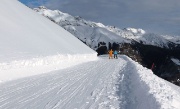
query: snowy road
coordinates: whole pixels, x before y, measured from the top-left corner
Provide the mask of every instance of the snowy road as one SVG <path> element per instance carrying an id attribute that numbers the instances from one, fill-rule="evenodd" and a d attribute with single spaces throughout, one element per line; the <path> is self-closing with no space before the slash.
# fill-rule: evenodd
<path id="1" fill-rule="evenodd" d="M 29 77 L 0 84 L 0 109 L 180 109 L 180 97 L 175 90 L 174 90 L 163 80 L 154 75 L 151 71 L 134 62 L 125 56 L 122 56 L 118 59 L 110 59 L 110 60 L 106 57 L 101 57 L 99 60 L 88 62 L 65 69 L 58 70 L 48 73 L 40 75 Z"/>
<path id="2" fill-rule="evenodd" d="M 126 61 L 119 59 L 118 60 L 100 59 L 101 60 L 86 63 L 84 64 L 75 66 L 71 68 L 52 72 L 44 75 L 31 77 L 30 78 L 22 79 L 14 81 L 4 84 L 0 85 L 0 109 L 75 109 L 73 108 L 81 109 L 85 109 L 89 108 L 93 109 L 98 108 L 104 109 L 105 108 L 115 108 L 119 107 L 119 98 L 117 94 L 118 88 L 118 81 L 121 76 L 121 71 L 126 65 Z"/>

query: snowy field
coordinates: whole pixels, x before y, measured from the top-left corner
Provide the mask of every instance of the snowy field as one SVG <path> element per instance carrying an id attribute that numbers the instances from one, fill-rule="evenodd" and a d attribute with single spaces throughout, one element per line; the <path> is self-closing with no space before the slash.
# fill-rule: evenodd
<path id="1" fill-rule="evenodd" d="M 180 97 L 178 92 L 179 86 L 174 89 L 167 83 L 163 80 L 154 75 L 149 69 L 144 68 L 140 65 L 125 56 L 120 56 L 119 59 L 108 59 L 108 57 L 101 57 L 97 60 L 75 65 L 71 67 L 64 69 L 56 70 L 48 73 L 6 82 L 0 83 L 0 109 L 13 109 L 11 108 L 20 109 L 84 109 L 180 109 Z"/>

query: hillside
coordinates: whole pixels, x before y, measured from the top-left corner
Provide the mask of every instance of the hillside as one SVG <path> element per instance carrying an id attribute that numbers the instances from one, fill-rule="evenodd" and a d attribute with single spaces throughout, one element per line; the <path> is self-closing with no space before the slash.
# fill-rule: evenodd
<path id="1" fill-rule="evenodd" d="M 88 45 L 95 50 L 97 50 L 98 43 L 101 42 L 105 42 L 107 47 L 109 42 L 111 43 L 115 42 L 119 44 L 120 43 L 132 43 L 132 41 L 134 41 L 145 44 L 146 45 L 152 45 L 160 47 L 169 47 L 169 44 L 172 43 L 176 44 L 180 44 L 180 38 L 177 36 L 157 35 L 159 34 L 147 33 L 142 29 L 128 28 L 120 29 L 114 26 L 106 26 L 101 23 L 91 22 L 93 21 L 88 21 L 78 16 L 72 16 L 66 13 L 64 13 L 58 10 L 50 10 L 43 6 L 41 6 L 37 8 L 34 8 L 35 11 L 44 16 L 48 18 L 52 21 L 56 23 L 77 37 Z"/>
<path id="2" fill-rule="evenodd" d="M 74 36 L 52 22 L 23 5 L 16 0 L 0 0 L 0 9 L 2 13 L 0 19 L 0 30 L 1 34 L 0 47 L 1 52 L 0 57 L 0 109 L 69 109 L 74 108 L 107 109 L 111 108 L 122 109 L 179 109 L 180 105 L 180 94 L 179 92 L 180 88 L 154 75 L 151 70 L 145 68 L 138 63 L 123 55 L 118 55 L 119 59 L 108 59 L 107 54 L 97 58 L 97 53 L 88 47 L 76 38 Z M 171 60 L 178 65 L 180 63 L 175 57 Z"/>
<path id="3" fill-rule="evenodd" d="M 160 77 L 180 86 L 180 71 L 179 69 L 180 65 L 176 64 L 173 63 L 171 59 L 174 58 L 178 60 L 180 60 L 180 37 L 176 36 L 160 35 L 152 33 L 149 33 L 142 29 L 128 28 L 120 29 L 114 26 L 106 26 L 100 23 L 93 22 L 91 21 L 87 21 L 84 19 L 78 16 L 72 16 L 66 13 L 64 13 L 58 10 L 50 10 L 43 6 L 38 7 L 33 9 L 36 11 L 36 12 L 46 17 L 52 21 L 53 22 L 59 25 L 68 31 L 79 39 L 91 48 L 97 51 L 98 55 L 107 54 L 107 51 L 110 49 L 121 51 L 121 54 L 124 54 L 143 65 L 143 66 L 149 68 L 150 70 L 154 62 L 155 68 L 154 66 L 153 72 Z"/>
<path id="4" fill-rule="evenodd" d="M 49 66 L 45 69 L 43 69 L 38 72 L 40 75 L 40 73 L 54 69 L 55 68 L 48 68 L 53 65 L 57 65 L 62 62 L 66 63 L 70 60 L 89 59 L 93 60 L 97 58 L 97 53 L 88 47 L 71 34 L 62 28 L 28 8 L 16 0 L 0 0 L 0 10 L 1 14 L 0 21 L 0 52 L 1 50 L 0 57 L 0 81 L 5 81 L 5 80 L 17 78 L 23 76 L 19 70 L 20 69 L 27 71 L 31 71 L 29 68 L 30 66 L 32 68 L 39 67 L 43 65 Z M 32 73 L 25 73 L 28 75 L 33 75 L 37 73 L 37 70 L 33 70 Z M 19 74 L 15 74 L 16 71 Z M 12 75 L 9 78 L 8 75 Z"/>

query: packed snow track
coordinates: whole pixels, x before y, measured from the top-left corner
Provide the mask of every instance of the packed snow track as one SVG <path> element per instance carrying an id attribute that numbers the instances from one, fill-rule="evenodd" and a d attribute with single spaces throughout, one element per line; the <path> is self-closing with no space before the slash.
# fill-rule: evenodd
<path id="1" fill-rule="evenodd" d="M 46 74 L 18 80 L 10 82 L 0 85 L 0 109 L 72 109 L 76 108 L 81 109 L 92 108 L 90 109 L 101 108 L 106 108 L 119 107 L 118 100 L 116 93 L 117 86 L 114 84 L 117 82 L 117 78 L 121 69 L 126 63 L 122 60 L 105 60 L 101 59 L 98 61 L 90 62 L 83 64 L 67 69 L 56 71 Z"/>
<path id="2" fill-rule="evenodd" d="M 108 59 L 108 57 L 103 57 L 98 60 L 85 63 L 68 68 L 54 71 L 45 74 L 28 77 L 0 84 L 0 109 L 178 109 L 178 100 L 174 101 L 174 107 L 172 106 L 170 101 L 172 101 L 175 96 L 168 86 L 163 82 L 156 82 L 156 78 L 151 73 L 146 71 L 145 75 L 138 76 L 138 71 L 142 71 L 142 65 L 139 70 L 135 65 L 131 63 L 128 58 L 123 56 L 118 59 Z M 143 81 L 148 80 L 147 84 Z M 145 78 L 148 76 L 150 78 Z M 145 80 L 141 80 L 144 78 Z M 152 92 L 153 94 L 149 93 Z"/>

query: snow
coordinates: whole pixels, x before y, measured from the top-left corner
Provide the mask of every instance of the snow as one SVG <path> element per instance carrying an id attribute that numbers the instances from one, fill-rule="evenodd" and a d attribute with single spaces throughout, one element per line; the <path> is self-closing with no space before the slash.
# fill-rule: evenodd
<path id="1" fill-rule="evenodd" d="M 55 70 L 62 69 L 79 64 L 89 61 L 97 60 L 97 59 L 96 55 L 86 54 L 79 54 L 75 55 L 59 55 L 49 56 L 43 57 L 33 58 L 29 60 L 23 60 L 13 61 L 9 63 L 0 63 L 0 82 L 4 82 L 8 81 L 25 77 L 41 74 L 49 72 Z"/>
<path id="2" fill-rule="evenodd" d="M 24 78 L 0 84 L 0 108 L 4 108 L 9 109 L 13 108 L 20 109 L 28 108 L 31 109 L 43 109 L 41 108 L 50 109 L 87 109 L 85 108 L 94 109 L 120 109 L 118 108 L 127 109 L 179 109 L 180 100 L 180 96 L 176 89 L 180 90 L 177 86 L 175 91 L 169 84 L 172 83 L 167 83 L 153 74 L 152 71 L 143 67 L 129 58 L 125 56 L 119 56 L 118 55 L 119 59 L 110 59 L 106 56 L 98 58 L 100 60 L 95 60 L 64 69 L 56 70 L 42 75 L 38 75 L 31 77 Z"/>
<path id="3" fill-rule="evenodd" d="M 132 61 L 129 57 L 119 55 L 117 59 L 108 59 L 108 56 L 96 57 L 97 53 L 84 44 L 62 28 L 24 6 L 15 0 L 1 0 L 0 7 L 1 16 L 0 19 L 0 34 L 0 51 L 1 49 L 0 60 L 0 109 L 80 109 L 139 109 L 180 109 L 180 88 L 175 86 L 168 82 L 154 75 L 151 70 L 145 68 L 136 62 Z M 102 28 L 98 28 L 93 31 L 100 31 L 98 39 L 96 40 L 106 40 L 104 36 L 105 34 L 109 35 L 110 31 L 106 31 L 102 24 L 98 24 Z M 116 38 L 114 33 L 110 39 L 124 39 L 122 38 Z M 40 8 L 42 8 L 46 10 L 45 6 Z M 82 20 L 78 16 L 77 19 Z M 98 38 L 94 35 L 95 38 Z"/>
<path id="4" fill-rule="evenodd" d="M 54 69 L 54 67 L 49 67 L 54 65 L 58 66 L 61 63 L 67 63 L 67 66 L 73 65 L 75 62 L 79 63 L 83 62 L 97 59 L 97 53 L 88 47 L 71 34 L 62 28 L 43 17 L 32 10 L 21 4 L 19 1 L 15 0 L 9 1 L 11 0 L 1 0 L 0 7 L 1 16 L 0 19 L 0 48 L 1 53 L 0 54 L 0 81 L 4 81 L 16 79 L 23 77 L 39 74 L 50 71 Z M 37 70 L 37 67 L 41 67 L 44 66 L 43 68 L 42 70 Z M 23 72 L 19 69 L 24 69 Z M 79 62 L 75 61 L 80 60 Z M 64 68 L 62 64 L 62 68 Z M 31 68 L 35 70 L 31 70 Z"/>
<path id="5" fill-rule="evenodd" d="M 135 104 L 131 106 L 134 108 L 134 106 L 140 109 L 143 109 L 149 107 L 149 109 L 180 109 L 180 97 L 179 92 L 176 91 L 180 89 L 178 86 L 175 91 L 173 88 L 168 84 L 172 84 L 160 78 L 155 75 L 152 74 L 154 73 L 150 70 L 142 67 L 141 65 L 137 64 L 130 59 L 131 63 L 136 64 L 132 66 L 130 64 L 130 71 L 132 74 L 130 80 L 134 80 L 133 83 L 131 87 L 130 88 L 135 91 L 129 94 L 133 94 L 129 97 L 133 98 L 138 101 L 144 102 L 145 101 L 149 101 L 145 103 L 143 103 L 139 106 L 138 106 Z M 138 75 L 133 72 L 134 70 L 137 71 Z M 135 78 L 133 79 L 131 79 L 131 78 Z M 155 102 L 154 100 L 155 98 Z"/>
<path id="6" fill-rule="evenodd" d="M 133 28 L 127 27 L 129 28 L 120 29 L 114 26 L 105 26 L 105 25 L 101 23 L 91 22 L 93 21 L 88 21 L 80 17 L 75 17 L 70 15 L 66 13 L 64 13 L 58 10 L 51 10 L 43 7 L 37 7 L 39 8 L 34 8 L 35 11 L 40 14 L 55 22 L 57 24 L 64 28 L 78 38 L 84 42 L 90 47 L 95 50 L 97 50 L 98 44 L 100 42 L 105 42 L 107 47 L 109 42 L 114 43 L 112 42 L 121 43 L 131 43 L 132 41 L 136 41 L 147 45 L 151 45 L 160 47 L 164 47 L 168 48 L 169 47 L 169 43 L 180 44 L 180 37 L 176 36 L 161 35 L 152 33 L 149 33 L 144 30 L 140 28 L 136 29 L 137 28 Z M 97 39 L 100 39 L 96 37 L 103 37 L 103 39 L 99 40 Z"/>
<path id="7" fill-rule="evenodd" d="M 96 52 L 91 49 L 84 44 L 67 31 L 43 17 L 39 15 L 30 9 L 26 7 L 17 1 L 15 0 L 12 1 L 8 0 L 1 0 L 0 8 L 1 12 L 0 23 L 1 24 L 0 29 L 0 34 L 1 32 L 0 39 L 0 49 L 1 53 L 0 58 L 0 62 L 8 61 L 9 62 L 13 60 L 17 60 L 30 59 L 35 57 L 48 56 L 62 54 L 66 55 L 68 54 L 72 55 L 81 54 L 95 54 Z"/>
<path id="8" fill-rule="evenodd" d="M 125 30 L 129 31 L 135 34 L 145 34 L 146 33 L 145 30 L 141 29 L 131 28 L 125 28 Z"/>
<path id="9" fill-rule="evenodd" d="M 180 65 L 180 60 L 173 58 L 170 59 L 177 65 Z"/>

